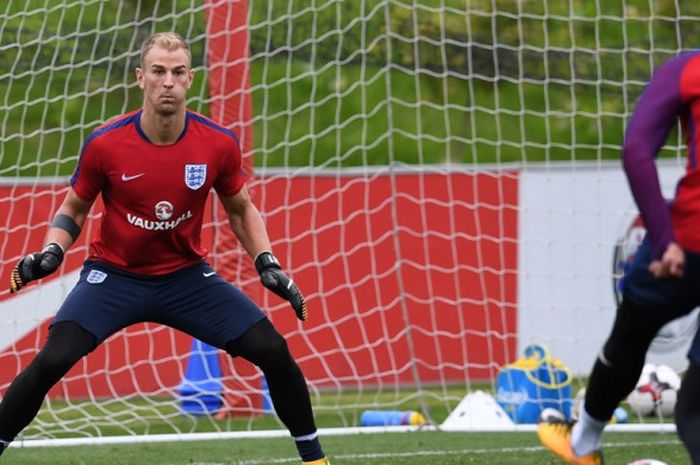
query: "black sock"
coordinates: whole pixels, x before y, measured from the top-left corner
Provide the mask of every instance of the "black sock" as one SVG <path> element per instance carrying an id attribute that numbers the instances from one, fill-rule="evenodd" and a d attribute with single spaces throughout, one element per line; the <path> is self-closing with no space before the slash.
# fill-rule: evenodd
<path id="1" fill-rule="evenodd" d="M 313 433 L 305 436 L 294 437 L 295 444 L 302 460 L 306 462 L 317 460 L 324 458 L 325 456 L 316 433 Z"/>

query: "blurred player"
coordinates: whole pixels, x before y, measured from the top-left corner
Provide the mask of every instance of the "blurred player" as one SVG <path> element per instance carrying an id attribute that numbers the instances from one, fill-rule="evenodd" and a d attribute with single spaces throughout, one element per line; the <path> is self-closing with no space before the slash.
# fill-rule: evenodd
<path id="1" fill-rule="evenodd" d="M 161 32 L 146 39 L 142 45 L 140 68 L 136 68 L 136 79 L 145 96 L 142 109 L 122 116 L 94 131 L 85 143 L 70 183 L 71 187 L 48 231 L 44 250 L 23 257 L 11 274 L 11 292 L 16 292 L 31 281 L 45 277 L 60 266 L 66 250 L 74 243 L 97 196 L 101 192 L 105 208 L 99 235 L 92 244 L 78 283 L 63 303 L 51 325 L 47 342 L 28 367 L 14 379 L 0 405 L 0 452 L 35 417 L 47 392 L 76 362 L 117 331 L 133 323 L 149 321 L 168 325 L 259 366 L 265 375 L 275 410 L 291 433 L 304 464 L 328 465 L 318 439 L 306 382 L 285 341 L 251 299 L 215 273 L 204 260 L 207 251 L 202 247 L 200 237 L 204 207 L 211 188 L 215 189 L 227 213 L 231 228 L 254 261 L 264 286 L 290 302 L 299 319 L 307 320 L 307 308 L 299 288 L 285 275 L 273 254 L 262 217 L 249 197 L 241 171 L 241 155 L 235 134 L 186 108 L 186 93 L 194 80 L 189 47 L 179 34 Z"/>
<path id="2" fill-rule="evenodd" d="M 543 444 L 570 464 L 602 464 L 601 441 L 603 430 L 618 404 L 633 390 L 640 375 L 650 343 L 664 324 L 689 312 L 700 304 L 700 171 L 698 147 L 700 124 L 700 52 L 695 51 L 671 59 L 656 71 L 639 100 L 626 132 L 623 150 L 623 165 L 631 190 L 647 231 L 647 235 L 623 281 L 623 299 L 617 311 L 612 330 L 596 360 L 587 386 L 585 402 L 578 422 L 572 428 L 569 424 L 541 423 L 538 427 L 538 434 Z M 695 465 L 700 465 L 700 335 L 696 335 L 688 354 L 689 366 L 680 389 L 675 415 L 678 432 Z M 670 205 L 663 199 L 655 163 L 655 157 L 679 119 L 687 142 L 687 166 L 685 174 L 678 184 L 675 198 Z"/>

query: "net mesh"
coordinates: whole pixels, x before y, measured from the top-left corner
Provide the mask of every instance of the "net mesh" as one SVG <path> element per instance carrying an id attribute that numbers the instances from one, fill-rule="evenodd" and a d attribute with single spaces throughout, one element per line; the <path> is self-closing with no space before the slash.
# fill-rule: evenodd
<path id="1" fill-rule="evenodd" d="M 481 389 L 495 394 L 498 371 L 521 355 L 522 347 L 534 339 L 561 348 L 563 362 L 576 364 L 566 346 L 586 353 L 606 333 L 614 307 L 609 262 L 616 237 L 574 236 L 563 241 L 552 236 L 557 218 L 572 218 L 571 208 L 596 224 L 619 221 L 631 202 L 601 214 L 602 196 L 592 205 L 556 205 L 557 193 L 523 193 L 523 184 L 575 185 L 583 172 L 594 186 L 625 186 L 621 180 L 608 181 L 608 160 L 618 159 L 623 128 L 652 70 L 664 60 L 694 45 L 685 38 L 697 36 L 700 7 L 673 1 L 588 2 L 549 0 L 294 1 L 140 0 L 120 1 L 8 1 L 0 9 L 0 208 L 3 277 L 23 254 L 41 247 L 45 231 L 65 193 L 83 142 L 97 125 L 140 106 L 142 95 L 133 76 L 141 41 L 152 32 L 175 30 L 190 42 L 196 78 L 188 99 L 189 107 L 234 130 L 240 136 L 252 194 L 266 220 L 276 255 L 307 296 L 312 319 L 302 326 L 285 303 L 259 286 L 249 260 L 232 238 L 216 201 L 211 201 L 203 234 L 217 269 L 253 297 L 283 333 L 309 382 L 319 426 L 355 426 L 366 409 L 417 410 L 439 423 L 466 393 Z M 28 438 L 281 428 L 266 402 L 264 381 L 256 368 L 240 360 L 233 361 L 173 330 L 145 323 L 121 331 L 79 364 L 52 390 L 37 419 L 22 434 Z M 2 392 L 42 346 L 50 319 L 75 282 L 102 211 L 98 201 L 78 243 L 70 251 L 60 273 L 13 296 L 2 290 L 0 385 Z M 578 294 L 568 294 L 567 328 L 542 328 L 522 320 L 525 314 L 540 322 L 567 310 L 554 290 L 591 278 L 604 299 L 590 303 Z M 604 250 L 605 266 L 593 263 L 591 274 L 567 268 L 551 272 L 561 247 Z M 675 134 L 661 152 L 674 168 L 678 166 L 680 137 Z M 589 315 L 594 327 L 576 327 L 576 310 Z M 542 251 L 547 258 L 541 269 L 531 260 Z M 538 283 L 550 293 L 532 294 Z M 536 219 L 550 228 L 531 228 Z M 583 374 L 592 355 L 577 369 Z"/>

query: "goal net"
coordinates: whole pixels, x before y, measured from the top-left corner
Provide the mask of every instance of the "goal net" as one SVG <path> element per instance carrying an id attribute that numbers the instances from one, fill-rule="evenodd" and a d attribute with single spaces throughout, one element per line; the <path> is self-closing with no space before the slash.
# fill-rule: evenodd
<path id="1" fill-rule="evenodd" d="M 196 78 L 187 105 L 238 133 L 252 195 L 265 218 L 276 255 L 307 296 L 310 320 L 300 324 L 287 304 L 260 286 L 250 260 L 235 241 L 212 192 L 203 234 L 216 270 L 254 298 L 286 338 L 307 379 L 319 428 L 360 428 L 365 411 L 415 411 L 439 426 L 467 394 L 482 391 L 497 397 L 497 376 L 532 344 L 542 344 L 572 372 L 571 396 L 575 395 L 609 329 L 615 309 L 616 244 L 627 235 L 636 213 L 617 159 L 625 125 L 651 71 L 664 60 L 694 45 L 700 9 L 691 3 L 635 1 L 616 2 L 436 0 L 389 1 L 133 0 L 109 3 L 96 0 L 6 2 L 0 9 L 0 198 L 3 280 L 23 254 L 39 249 L 88 134 L 98 125 L 140 106 L 143 96 L 134 79 L 141 41 L 152 32 L 176 30 L 190 42 Z M 50 392 L 42 410 L 21 436 L 24 441 L 166 434 L 243 432 L 284 429 L 276 419 L 260 371 L 168 328 L 145 322 L 121 331 L 76 365 Z M 15 295 L 0 290 L 0 394 L 43 345 L 52 317 L 74 284 L 103 210 L 98 200 L 79 241 L 71 248 L 59 272 Z M 682 168 L 681 138 L 674 132 L 659 161 L 664 191 L 670 196 Z M 650 362 L 685 368 L 681 344 L 661 344 Z M 689 321 L 669 336 L 687 345 Z M 657 423 L 640 415 L 633 421 Z"/>

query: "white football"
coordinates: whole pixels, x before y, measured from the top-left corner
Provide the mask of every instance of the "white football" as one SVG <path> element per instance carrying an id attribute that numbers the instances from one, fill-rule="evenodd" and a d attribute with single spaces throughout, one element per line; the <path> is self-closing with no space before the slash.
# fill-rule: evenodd
<path id="1" fill-rule="evenodd" d="M 627 402 L 631 411 L 638 416 L 649 416 L 654 412 L 655 402 L 654 394 L 652 392 L 644 390 L 640 390 L 640 388 L 636 388 L 627 396 Z"/>
<path id="2" fill-rule="evenodd" d="M 652 459 L 640 459 L 642 460 L 637 460 L 628 464 L 629 465 L 668 465 L 664 462 L 662 462 L 658 460 Z"/>
<path id="3" fill-rule="evenodd" d="M 656 365 L 652 363 L 646 363 L 643 367 L 642 371 L 638 380 L 636 387 L 649 383 L 651 374 L 656 371 Z"/>
<path id="4" fill-rule="evenodd" d="M 681 377 L 675 370 L 670 367 L 666 365 L 657 365 L 655 372 L 657 377 L 660 381 L 668 383 L 674 390 L 679 390 L 681 385 Z"/>
<path id="5" fill-rule="evenodd" d="M 661 365 L 646 364 L 642 372 L 636 387 L 627 398 L 627 402 L 632 412 L 639 416 L 645 416 L 654 415 L 662 418 L 672 416 L 677 399 L 677 392 L 680 386 L 680 377 L 674 370 L 667 366 Z"/>

